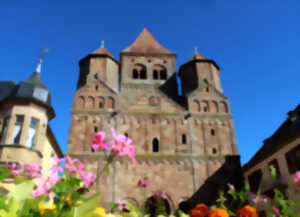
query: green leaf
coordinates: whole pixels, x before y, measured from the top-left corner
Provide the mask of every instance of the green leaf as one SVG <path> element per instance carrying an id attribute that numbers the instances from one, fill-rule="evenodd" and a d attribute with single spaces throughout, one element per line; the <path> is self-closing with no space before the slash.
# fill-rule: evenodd
<path id="1" fill-rule="evenodd" d="M 246 191 L 250 191 L 250 185 L 248 181 L 246 181 L 245 184 L 245 189 Z"/>
<path id="2" fill-rule="evenodd" d="M 31 197 L 32 192 L 34 188 L 34 185 L 32 181 L 25 181 L 20 184 L 16 185 L 15 189 L 8 194 L 7 196 L 9 197 L 13 197 L 19 203 L 25 199 L 26 198 Z"/>
<path id="3" fill-rule="evenodd" d="M 0 167 L 0 181 L 1 181 L 10 176 L 11 176 L 11 172 L 7 169 Z"/>
<path id="4" fill-rule="evenodd" d="M 275 180 L 276 180 L 276 167 L 275 169 L 274 165 L 270 165 L 269 167 L 272 179 Z"/>
<path id="5" fill-rule="evenodd" d="M 25 181 L 27 180 L 20 174 L 19 174 L 15 177 L 14 182 L 14 184 L 18 185 L 19 184 L 20 184 Z"/>
<path id="6" fill-rule="evenodd" d="M 119 204 L 117 203 L 111 202 L 113 203 L 110 203 L 109 207 L 111 211 L 115 211 L 119 206 Z"/>
<path id="7" fill-rule="evenodd" d="M 100 195 L 101 194 L 97 193 L 96 194 L 89 198 L 89 199 L 79 206 L 74 208 L 74 217 L 81 217 L 83 216 L 89 212 L 95 209 L 98 205 L 100 197 Z"/>

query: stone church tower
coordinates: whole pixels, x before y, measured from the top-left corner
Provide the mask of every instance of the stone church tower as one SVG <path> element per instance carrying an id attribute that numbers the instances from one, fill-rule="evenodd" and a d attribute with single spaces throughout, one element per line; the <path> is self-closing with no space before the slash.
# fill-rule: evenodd
<path id="1" fill-rule="evenodd" d="M 101 204 L 105 206 L 110 202 L 124 199 L 134 202 L 142 203 L 142 194 L 136 186 L 139 178 L 145 176 L 150 177 L 149 196 L 153 190 L 164 190 L 168 198 L 168 202 L 172 210 L 176 209 L 177 204 L 191 196 L 225 161 L 225 156 L 238 154 L 228 98 L 223 93 L 220 82 L 218 65 L 213 60 L 208 59 L 196 52 L 187 62 L 180 67 L 178 74 L 181 80 L 182 96 L 178 95 L 176 72 L 176 55 L 158 43 L 146 28 L 144 29 L 134 43 L 120 53 L 120 61 L 116 60 L 103 46 L 79 61 L 80 73 L 72 107 L 68 146 L 68 154 L 79 159 L 88 165 L 88 169 L 96 173 L 100 171 L 104 165 L 102 152 L 91 152 L 91 145 L 94 133 L 100 131 L 110 132 L 110 128 L 114 128 L 118 133 L 123 133 L 132 139 L 135 146 L 137 163 L 135 167 L 130 166 L 123 168 L 118 161 L 111 168 L 111 172 L 108 176 L 104 176 L 96 185 L 96 190 L 101 192 Z"/>

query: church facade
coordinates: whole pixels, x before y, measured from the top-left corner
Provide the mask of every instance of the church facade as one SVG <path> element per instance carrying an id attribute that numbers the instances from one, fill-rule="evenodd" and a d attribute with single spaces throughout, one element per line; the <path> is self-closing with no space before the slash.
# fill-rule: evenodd
<path id="1" fill-rule="evenodd" d="M 229 100 L 223 93 L 220 82 L 219 68 L 215 61 L 207 58 L 196 52 L 186 63 L 180 66 L 178 74 L 181 81 L 181 95 L 179 95 L 176 74 L 176 55 L 158 43 L 146 28 L 144 29 L 134 43 L 120 53 L 120 61 L 116 60 L 103 46 L 79 61 L 80 73 L 72 105 L 67 154 L 77 158 L 86 164 L 88 169 L 98 174 L 104 165 L 102 152 L 92 152 L 91 147 L 94 133 L 100 131 L 110 132 L 110 128 L 114 128 L 118 133 L 122 133 L 131 138 L 136 148 L 136 155 L 137 163 L 134 167 L 129 164 L 124 168 L 117 162 L 110 166 L 110 174 L 102 177 L 97 183 L 94 190 L 101 191 L 101 204 L 107 206 L 109 202 L 123 199 L 137 203 L 142 203 L 143 198 L 140 190 L 137 186 L 138 179 L 147 176 L 150 180 L 147 197 L 151 196 L 152 191 L 159 190 L 165 191 L 172 211 L 182 201 L 190 197 L 225 161 L 225 156 L 238 154 Z"/>

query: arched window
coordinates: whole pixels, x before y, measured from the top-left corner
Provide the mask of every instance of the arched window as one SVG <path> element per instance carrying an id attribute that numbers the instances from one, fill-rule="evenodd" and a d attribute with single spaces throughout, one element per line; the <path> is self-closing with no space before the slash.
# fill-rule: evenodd
<path id="1" fill-rule="evenodd" d="M 132 78 L 135 79 L 147 79 L 147 71 L 145 66 L 141 64 L 135 64 L 132 69 Z"/>
<path id="2" fill-rule="evenodd" d="M 193 100 L 193 107 L 192 105 L 193 111 L 200 112 L 200 104 L 198 100 Z"/>
<path id="3" fill-rule="evenodd" d="M 206 87 L 206 92 L 209 92 L 209 87 Z"/>
<path id="4" fill-rule="evenodd" d="M 143 79 L 147 79 L 147 77 L 146 68 L 143 68 L 140 72 L 140 78 Z"/>
<path id="5" fill-rule="evenodd" d="M 105 101 L 104 97 L 99 97 L 98 108 L 102 109 L 103 108 L 105 107 Z"/>
<path id="6" fill-rule="evenodd" d="M 156 80 L 160 79 L 162 80 L 166 80 L 167 78 L 167 72 L 166 68 L 162 65 L 157 64 L 155 65 L 154 65 L 152 69 L 153 75 L 153 79 Z"/>
<path id="7" fill-rule="evenodd" d="M 127 132 L 126 132 L 123 134 L 127 137 L 129 137 Z"/>
<path id="8" fill-rule="evenodd" d="M 185 134 L 182 134 L 182 144 L 187 144 L 187 139 Z"/>
<path id="9" fill-rule="evenodd" d="M 138 73 L 137 69 L 133 69 L 133 79 L 138 79 L 139 75 L 138 77 Z"/>
<path id="10" fill-rule="evenodd" d="M 212 153 L 215 154 L 217 153 L 217 149 L 216 148 L 212 148 Z"/>
<path id="11" fill-rule="evenodd" d="M 213 129 L 211 129 L 211 135 L 214 136 L 215 134 L 215 130 Z"/>
<path id="12" fill-rule="evenodd" d="M 160 79 L 162 80 L 166 80 L 167 78 L 167 74 L 166 70 L 161 70 L 160 73 Z"/>
<path id="13" fill-rule="evenodd" d="M 107 102 L 107 107 L 110 108 L 114 109 L 115 107 L 115 102 L 113 97 L 108 97 Z"/>
<path id="14" fill-rule="evenodd" d="M 92 109 L 93 109 L 95 105 L 95 101 L 94 97 L 90 96 L 89 96 L 87 100 L 87 108 Z"/>
<path id="15" fill-rule="evenodd" d="M 158 72 L 159 71 L 155 70 L 153 72 L 153 78 L 154 80 L 158 80 Z"/>
<path id="16" fill-rule="evenodd" d="M 152 148 L 153 152 L 159 152 L 159 140 L 156 138 L 154 138 L 152 142 Z"/>
<path id="17" fill-rule="evenodd" d="M 211 101 L 210 104 L 210 111 L 213 112 L 218 112 L 218 105 L 216 101 Z"/>
<path id="18" fill-rule="evenodd" d="M 79 108 L 84 108 L 85 104 L 85 100 L 83 96 L 79 96 L 76 101 L 76 107 Z"/>
<path id="19" fill-rule="evenodd" d="M 209 110 L 208 106 L 208 102 L 207 101 L 203 101 L 199 104 L 201 105 L 201 109 L 205 112 L 208 112 Z"/>
<path id="20" fill-rule="evenodd" d="M 94 128 L 94 133 L 97 133 L 98 131 L 98 127 L 96 125 Z"/>
<path id="21" fill-rule="evenodd" d="M 228 112 L 228 108 L 226 103 L 222 101 L 223 102 L 220 102 L 219 106 L 220 104 L 220 111 L 223 112 L 227 113 Z"/>

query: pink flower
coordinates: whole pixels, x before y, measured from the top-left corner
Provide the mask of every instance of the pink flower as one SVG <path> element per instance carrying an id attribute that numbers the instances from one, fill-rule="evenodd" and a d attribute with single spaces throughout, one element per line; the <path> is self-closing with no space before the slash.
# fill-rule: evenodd
<path id="1" fill-rule="evenodd" d="M 26 172 L 27 170 L 33 178 L 38 177 L 41 175 L 40 172 L 40 166 L 36 163 L 32 163 L 28 165 L 25 167 Z"/>
<path id="2" fill-rule="evenodd" d="M 59 181 L 60 177 L 56 174 L 51 174 L 51 176 L 46 177 L 42 177 L 40 178 L 40 182 L 39 186 L 35 189 L 34 189 L 32 193 L 32 197 L 35 198 L 41 195 L 49 194 L 48 195 L 49 198 L 53 197 L 53 193 L 50 192 L 51 188 L 55 186 L 55 184 Z M 44 173 L 46 172 L 42 171 L 43 174 L 46 174 Z"/>
<path id="3" fill-rule="evenodd" d="M 82 170 L 78 173 L 80 173 L 80 177 L 82 180 L 85 187 L 88 188 L 91 183 L 93 183 L 96 177 L 93 173 L 89 172 L 87 173 Z"/>
<path id="4" fill-rule="evenodd" d="M 300 171 L 298 171 L 298 173 L 297 171 L 294 179 L 294 183 L 298 184 L 299 186 L 300 184 Z"/>
<path id="5" fill-rule="evenodd" d="M 110 146 L 106 144 L 104 140 L 105 140 L 105 132 L 102 131 L 97 133 L 94 136 L 93 144 L 92 145 L 92 149 L 95 150 L 95 151 L 99 149 L 100 146 L 103 149 L 108 149 L 109 147 Z"/>
<path id="6" fill-rule="evenodd" d="M 122 200 L 118 200 L 117 203 L 120 205 L 118 207 L 120 211 L 128 210 L 126 211 L 130 210 L 129 209 L 126 204 L 128 202 L 124 200 L 120 201 Z"/>
<path id="7" fill-rule="evenodd" d="M 56 174 L 58 172 L 63 172 L 63 168 L 60 166 L 60 162 L 64 161 L 65 159 L 66 158 L 61 158 L 61 159 L 55 156 L 55 157 L 52 158 L 53 162 L 54 160 L 54 165 L 50 168 L 50 172 L 53 174 Z"/>
<path id="8" fill-rule="evenodd" d="M 146 188 L 149 184 L 150 182 L 151 181 L 147 178 L 142 178 L 144 179 L 139 179 L 138 182 L 138 187 Z"/>
<path id="9" fill-rule="evenodd" d="M 166 193 L 163 191 L 158 190 L 154 192 L 153 193 L 153 197 L 157 199 L 163 198 L 161 199 L 167 199 Z"/>
<path id="10" fill-rule="evenodd" d="M 135 156 L 134 158 L 135 152 L 135 147 L 132 143 L 132 140 L 124 135 L 117 135 L 114 130 L 115 129 L 111 129 L 112 133 L 111 136 L 112 134 L 113 139 L 111 147 L 111 154 L 115 154 L 116 153 L 120 155 L 121 156 L 127 155 L 131 160 L 133 165 L 135 165 L 136 161 Z"/>
<path id="11" fill-rule="evenodd" d="M 276 216 L 280 216 L 280 212 L 279 208 L 273 206 L 272 208 L 276 215 Z"/>
<path id="12" fill-rule="evenodd" d="M 10 170 L 10 171 L 14 177 L 15 176 L 16 176 L 21 173 L 24 172 L 24 164 L 21 162 L 17 163 L 19 164 L 19 169 L 15 169 L 17 168 L 17 164 L 16 163 L 12 163 L 10 166 L 9 164 L 6 160 L 6 164 L 5 168 L 9 170 Z"/>
<path id="13" fill-rule="evenodd" d="M 65 167 L 68 168 L 69 172 L 71 173 L 75 173 L 77 170 L 76 166 L 74 165 L 77 161 L 78 163 L 78 159 L 74 158 L 76 159 L 71 159 L 71 157 L 67 156 L 66 155 L 66 159 L 67 159 Z"/>
<path id="14" fill-rule="evenodd" d="M 267 198 L 263 197 L 259 196 L 261 197 L 256 196 L 252 201 L 256 204 L 261 208 L 263 208 L 263 203 L 265 203 L 269 200 Z"/>
<path id="15" fill-rule="evenodd" d="M 233 185 L 229 183 L 226 185 L 228 186 L 230 190 L 235 190 L 235 189 L 234 185 Z"/>

